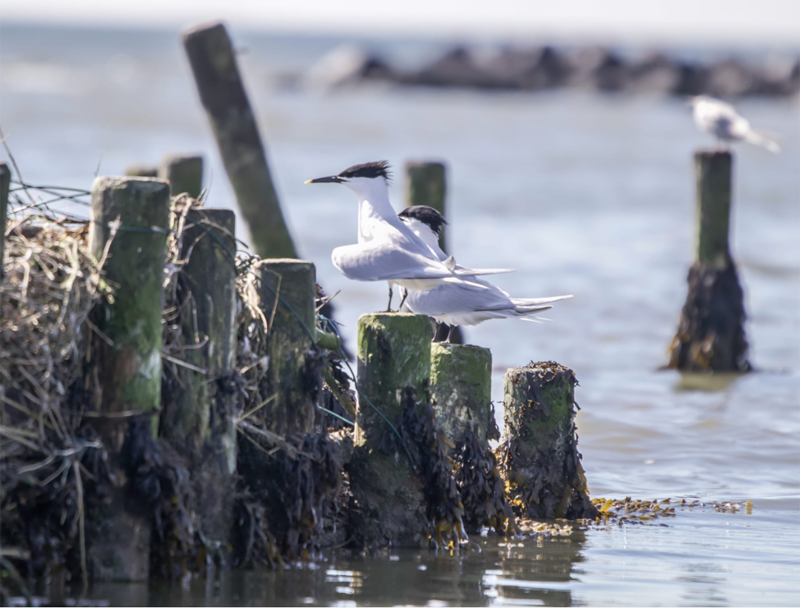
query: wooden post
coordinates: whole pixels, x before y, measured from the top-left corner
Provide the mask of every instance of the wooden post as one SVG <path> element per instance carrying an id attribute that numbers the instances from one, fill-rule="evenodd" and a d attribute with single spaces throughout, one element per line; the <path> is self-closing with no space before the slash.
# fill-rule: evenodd
<path id="1" fill-rule="evenodd" d="M 444 163 L 428 161 L 408 161 L 405 166 L 406 174 L 406 207 L 421 205 L 427 205 L 437 210 L 446 219 L 446 167 Z M 451 343 L 464 344 L 464 335 L 461 327 L 454 327 L 450 336 Z M 449 331 L 448 326 L 440 325 L 434 339 L 437 343 L 447 339 Z M 439 239 L 439 244 L 443 251 L 448 252 L 446 235 L 448 227 L 443 225 Z"/>
<path id="2" fill-rule="evenodd" d="M 233 418 L 236 395 L 230 384 L 235 370 L 236 340 L 236 271 L 232 253 L 236 251 L 234 211 L 222 209 L 197 208 L 189 211 L 188 218 L 183 234 L 181 257 L 188 260 L 182 271 L 178 294 L 179 306 L 185 307 L 182 325 L 184 344 L 193 347 L 182 351 L 181 358 L 195 368 L 177 367 L 179 390 L 172 391 L 165 401 L 160 432 L 187 461 L 197 499 L 196 508 L 202 531 L 209 540 L 227 541 L 232 519 L 236 457 L 236 426 Z"/>
<path id="3" fill-rule="evenodd" d="M 490 350 L 476 346 L 439 343 L 432 343 L 431 348 L 431 389 L 437 420 L 454 447 L 450 452 L 454 463 L 455 477 L 464 507 L 464 522 L 468 532 L 474 532 L 485 526 L 490 526 L 500 533 L 509 532 L 513 527 L 513 515 L 504 495 L 505 483 L 499 473 L 496 458 L 489 448 L 488 439 L 499 439 L 491 399 L 491 376 L 492 358 Z"/>
<path id="4" fill-rule="evenodd" d="M 6 163 L 0 163 L 0 285 L 4 280 L 4 256 L 5 234 L 7 219 L 7 212 L 11 174 L 9 169 Z"/>
<path id="5" fill-rule="evenodd" d="M 504 439 L 498 451 L 506 480 L 511 503 L 519 514 L 528 518 L 594 518 L 598 513 L 589 498 L 585 476 L 577 448 L 577 437 L 574 422 L 574 388 L 577 381 L 572 370 L 553 362 L 541 362 L 518 368 L 510 368 L 505 375 L 504 418 L 505 426 Z"/>
<path id="6" fill-rule="evenodd" d="M 487 443 L 487 433 L 492 415 L 491 398 L 491 350 L 477 346 L 440 343 L 432 343 L 431 348 L 431 393 L 435 402 L 434 407 L 438 422 L 455 445 L 463 443 L 466 433 L 470 430 L 483 445 Z"/>
<path id="7" fill-rule="evenodd" d="M 96 366 L 100 390 L 96 406 L 100 417 L 93 423 L 109 455 L 109 465 L 119 484 L 112 488 L 106 518 L 87 517 L 98 529 L 89 535 L 91 548 L 88 554 L 95 580 L 147 580 L 149 572 L 150 519 L 130 497 L 126 481 L 131 471 L 124 471 L 120 455 L 128 431 L 128 442 L 143 444 L 154 437 L 158 427 L 158 413 L 161 403 L 161 372 L 163 285 L 169 210 L 169 185 L 158 179 L 106 177 L 96 179 L 93 185 L 89 241 L 92 253 L 98 260 L 103 258 L 116 221 L 122 224 L 110 245 L 104 267 L 106 280 L 115 287 L 114 295 L 95 311 L 93 322 L 105 338 L 94 340 L 92 363 Z"/>
<path id="8" fill-rule="evenodd" d="M 438 210 L 446 219 L 446 166 L 440 162 L 410 161 L 406 163 L 406 206 L 426 205 Z M 439 244 L 443 251 L 447 252 L 446 241 L 446 227 L 444 227 L 440 235 Z"/>
<path id="9" fill-rule="evenodd" d="M 729 246 L 729 236 L 733 158 L 729 151 L 696 151 L 695 158 L 696 198 L 696 241 L 695 260 L 688 274 L 688 293 L 682 312 L 678 330 L 669 350 L 670 359 L 666 367 L 686 371 L 746 372 L 751 369 L 747 356 L 748 347 L 744 330 L 746 315 L 743 300 L 743 292 Z"/>
<path id="10" fill-rule="evenodd" d="M 151 165 L 130 165 L 125 172 L 125 176 L 132 177 L 143 177 L 154 178 L 158 177 L 158 167 Z"/>
<path id="11" fill-rule="evenodd" d="M 733 158 L 730 151 L 697 151 L 695 155 L 695 164 L 697 213 L 696 230 L 696 256 L 695 261 L 712 267 L 723 269 L 730 263 L 729 236 L 732 171 Z"/>
<path id="12" fill-rule="evenodd" d="M 183 42 L 195 77 L 201 100 L 211 123 L 224 164 L 234 190 L 239 207 L 248 224 L 255 252 L 263 258 L 295 258 L 296 251 L 282 213 L 255 118 L 245 91 L 230 38 L 224 25 L 219 23 L 194 27 L 184 31 Z"/>
<path id="13" fill-rule="evenodd" d="M 171 155 L 163 158 L 157 177 L 170 181 L 171 196 L 176 196 L 182 193 L 187 193 L 190 197 L 198 199 L 202 191 L 204 157 L 197 155 Z"/>
<path id="14" fill-rule="evenodd" d="M 271 431 L 283 435 L 310 433 L 314 426 L 317 396 L 321 387 L 319 374 L 312 374 L 309 370 L 310 358 L 315 348 L 315 312 L 316 276 L 314 264 L 308 261 L 293 259 L 261 260 L 253 266 L 257 279 L 257 290 L 260 307 L 268 322 L 267 346 L 269 357 L 267 376 L 268 393 L 278 396 L 264 408 L 265 416 Z"/>
<path id="15" fill-rule="evenodd" d="M 430 324 L 427 316 L 401 313 L 376 313 L 361 315 L 358 327 L 358 381 L 360 392 L 357 405 L 356 447 L 347 469 L 350 477 L 350 488 L 359 507 L 350 526 L 356 542 L 383 545 L 390 543 L 408 544 L 426 527 L 425 503 L 415 471 L 390 424 L 397 428 L 405 403 L 407 386 L 416 389 L 419 398 L 423 398 L 430 372 Z"/>

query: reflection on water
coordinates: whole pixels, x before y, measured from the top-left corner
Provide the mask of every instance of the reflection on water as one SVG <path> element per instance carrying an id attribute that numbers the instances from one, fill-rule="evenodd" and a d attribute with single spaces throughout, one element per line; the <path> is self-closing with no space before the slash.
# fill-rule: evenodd
<path id="1" fill-rule="evenodd" d="M 473 267 L 517 267 L 519 272 L 492 279 L 514 295 L 533 297 L 571 292 L 576 297 L 551 311 L 552 323 L 489 322 L 467 331 L 469 341 L 491 348 L 494 362 L 493 397 L 502 421 L 502 369 L 535 360 L 554 359 L 574 369 L 581 383 L 577 391 L 579 444 L 593 496 L 754 501 L 753 515 L 692 511 L 661 525 L 576 530 L 572 539 L 527 540 L 522 547 L 481 539 L 482 552 L 449 556 L 405 550 L 365 557 L 336 552 L 315 564 L 280 572 L 236 572 L 207 583 L 99 586 L 91 594 L 118 604 L 515 604 L 800 604 L 800 238 L 800 124 L 797 100 L 742 100 L 737 107 L 758 127 L 780 135 L 783 153 L 776 156 L 751 147 L 737 147 L 731 241 L 746 296 L 751 362 L 759 371 L 740 377 L 703 377 L 661 372 L 686 294 L 686 272 L 691 262 L 694 213 L 691 151 L 710 142 L 696 130 L 686 108 L 679 100 L 621 96 L 484 94 L 458 91 L 352 91 L 326 96 L 276 88 L 274 74 L 311 62 L 331 43 L 235 33 L 237 43 L 251 50 L 240 61 L 267 143 L 278 190 L 301 255 L 316 262 L 318 279 L 335 300 L 344 335 L 352 341 L 359 314 L 385 307 L 385 286 L 346 281 L 331 265 L 330 250 L 356 238 L 356 203 L 348 190 L 304 187 L 305 179 L 337 171 L 354 163 L 386 158 L 399 167 L 408 158 L 445 159 L 449 167 L 449 238 L 458 261 Z M 78 30 L 18 31 L 3 23 L 0 82 L 3 130 L 25 176 L 31 182 L 88 188 L 101 157 L 101 174 L 121 174 L 128 164 L 156 162 L 165 153 L 202 151 L 209 160 L 210 206 L 232 207 L 233 198 L 175 32 L 86 33 Z M 404 185 L 399 174 L 391 193 L 399 206 Z"/>

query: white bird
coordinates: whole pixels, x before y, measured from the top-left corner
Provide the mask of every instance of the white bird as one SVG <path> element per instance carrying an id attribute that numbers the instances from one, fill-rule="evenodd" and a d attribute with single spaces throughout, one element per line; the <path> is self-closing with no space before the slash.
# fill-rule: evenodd
<path id="1" fill-rule="evenodd" d="M 711 134 L 720 142 L 745 141 L 749 143 L 761 146 L 776 154 L 780 152 L 780 146 L 774 141 L 763 134 L 751 128 L 749 121 L 738 113 L 732 105 L 712 97 L 702 95 L 688 98 L 688 102 L 693 108 L 693 115 L 695 123 L 700 130 Z"/>
<path id="2" fill-rule="evenodd" d="M 454 258 L 446 256 L 442 258 L 399 219 L 391 205 L 388 194 L 389 167 L 387 161 L 376 161 L 352 166 L 337 175 L 309 180 L 305 183 L 340 183 L 355 192 L 359 201 L 358 226 L 358 244 L 336 247 L 332 253 L 332 261 L 335 267 L 349 279 L 361 281 L 389 281 L 389 304 L 387 312 L 391 309 L 392 285 L 397 284 L 411 290 L 429 290 L 444 282 L 463 280 L 478 275 L 512 272 L 508 269 L 466 269 L 457 265 Z"/>
<path id="3" fill-rule="evenodd" d="M 536 322 L 535 314 L 551 308 L 553 302 L 573 297 L 568 295 L 540 298 L 511 298 L 508 293 L 480 278 L 473 278 L 468 281 L 460 280 L 444 283 L 428 291 L 406 290 L 404 301 L 411 311 L 418 314 L 425 314 L 433 318 L 438 322 L 449 325 L 447 341 L 449 342 L 453 326 L 476 325 L 490 319 L 503 318 L 518 318 L 522 320 Z M 404 209 L 398 216 L 407 226 L 441 257 L 445 255 L 438 245 L 439 233 L 446 222 L 439 212 L 429 206 L 415 206 Z"/>

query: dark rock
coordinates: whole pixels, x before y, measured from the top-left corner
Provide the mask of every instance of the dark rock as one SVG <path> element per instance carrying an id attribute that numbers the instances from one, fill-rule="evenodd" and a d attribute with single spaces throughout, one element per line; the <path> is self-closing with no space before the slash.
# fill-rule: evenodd
<path id="1" fill-rule="evenodd" d="M 615 92 L 625 89 L 629 81 L 629 76 L 627 67 L 623 60 L 612 51 L 599 47 L 593 47 L 580 50 L 568 56 L 571 69 L 571 73 L 568 83 L 573 86 L 581 88 L 589 88 L 607 92 Z"/>
<path id="2" fill-rule="evenodd" d="M 629 69 L 631 79 L 630 88 L 632 92 L 667 94 L 672 93 L 678 89 L 682 81 L 685 66 L 680 62 L 672 59 L 661 53 L 650 53 L 641 60 L 632 64 Z"/>
<path id="3" fill-rule="evenodd" d="M 416 75 L 411 77 L 414 84 L 429 86 L 443 86 L 473 88 L 510 88 L 509 81 L 504 79 L 481 67 L 471 52 L 463 47 L 456 47 L 419 71 Z"/>
<path id="4" fill-rule="evenodd" d="M 733 98 L 748 94 L 753 90 L 756 80 L 753 70 L 739 61 L 731 58 L 710 66 L 704 93 L 721 98 Z"/>
<path id="5" fill-rule="evenodd" d="M 352 45 L 343 45 L 328 53 L 309 70 L 305 77 L 305 83 L 309 88 L 318 89 L 328 89 L 356 85 L 365 81 L 388 82 L 396 79 L 394 71 L 380 58 Z"/>

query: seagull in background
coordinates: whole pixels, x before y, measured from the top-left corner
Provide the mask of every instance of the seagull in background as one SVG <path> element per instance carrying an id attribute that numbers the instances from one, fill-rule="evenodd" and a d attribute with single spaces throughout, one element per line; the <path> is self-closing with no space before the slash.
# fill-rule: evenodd
<path id="1" fill-rule="evenodd" d="M 468 281 L 460 279 L 445 283 L 426 291 L 405 289 L 403 300 L 411 311 L 418 314 L 425 314 L 435 319 L 437 323 L 446 323 L 449 327 L 447 340 L 449 344 L 454 326 L 476 325 L 490 319 L 503 318 L 518 318 L 525 321 L 540 322 L 533 316 L 551 308 L 553 302 L 573 297 L 568 295 L 540 298 L 511 298 L 508 293 L 482 279 L 475 277 Z M 438 245 L 439 235 L 446 221 L 438 211 L 428 206 L 415 206 L 403 209 L 398 216 L 412 231 L 441 257 L 445 255 Z"/>
<path id="2" fill-rule="evenodd" d="M 388 187 L 390 177 L 388 162 L 376 161 L 352 166 L 337 175 L 309 180 L 304 183 L 338 183 L 346 186 L 358 196 L 359 205 L 358 220 L 358 244 L 336 247 L 332 253 L 332 261 L 335 267 L 349 279 L 361 281 L 389 281 L 389 303 L 386 311 L 391 313 L 392 285 L 396 284 L 409 290 L 422 291 L 431 289 L 443 283 L 454 281 L 469 281 L 469 277 L 486 274 L 513 272 L 508 269 L 467 269 L 457 265 L 453 257 L 442 257 L 398 218 L 389 200 Z M 482 285 L 476 284 L 476 288 L 485 289 Z"/>
<path id="3" fill-rule="evenodd" d="M 693 115 L 695 123 L 700 130 L 712 134 L 722 145 L 722 142 L 745 141 L 749 143 L 761 146 L 776 154 L 780 152 L 780 146 L 774 141 L 763 134 L 751 128 L 749 121 L 737 113 L 734 107 L 730 104 L 709 96 L 702 95 L 688 98 L 688 102 L 693 108 Z"/>

